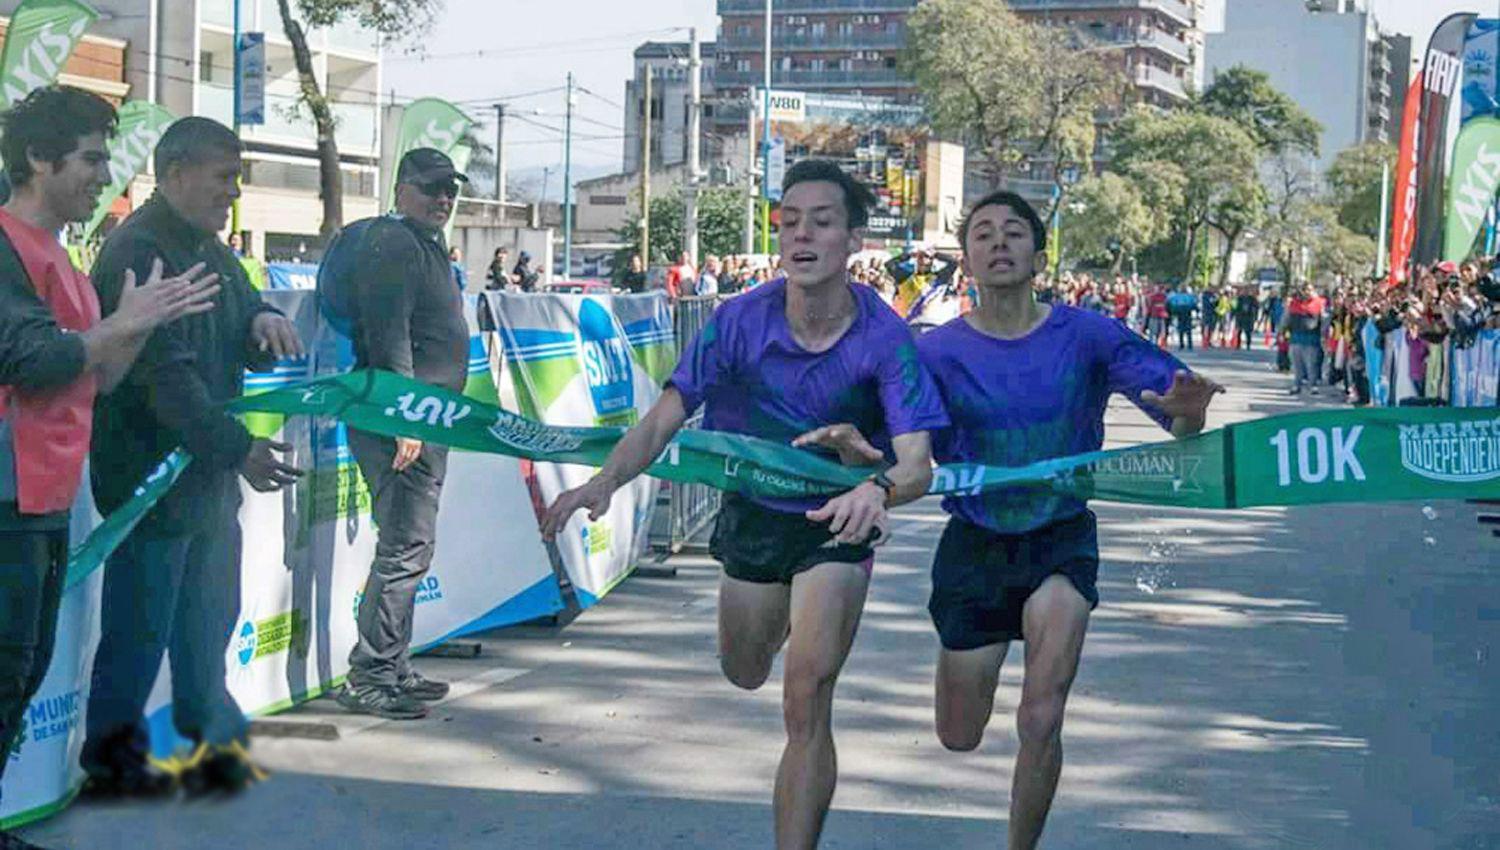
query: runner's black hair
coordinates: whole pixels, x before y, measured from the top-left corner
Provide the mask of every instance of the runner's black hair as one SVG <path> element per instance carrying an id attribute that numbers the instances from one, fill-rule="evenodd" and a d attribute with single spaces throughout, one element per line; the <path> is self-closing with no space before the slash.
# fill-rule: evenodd
<path id="1" fill-rule="evenodd" d="M 1007 206 L 1028 223 L 1031 229 L 1035 248 L 1038 252 L 1045 249 L 1047 238 L 1046 229 L 1039 215 L 1028 201 L 1014 192 L 1001 190 L 990 193 L 979 200 L 969 211 L 960 225 L 958 236 L 961 248 L 965 248 L 968 232 L 975 215 L 983 208 L 993 206 Z"/>
<path id="2" fill-rule="evenodd" d="M 819 181 L 835 183 L 842 189 L 847 216 L 849 229 L 863 228 L 868 222 L 868 210 L 876 200 L 870 189 L 857 181 L 835 163 L 829 160 L 805 159 L 796 163 L 789 168 L 783 181 L 783 195 L 798 183 Z"/>
<path id="3" fill-rule="evenodd" d="M 191 116 L 179 120 L 170 125 L 158 143 L 154 153 L 154 168 L 158 179 L 165 177 L 170 166 L 175 164 L 194 165 L 201 163 L 213 156 L 231 157 L 240 155 L 243 149 L 240 140 L 231 129 L 209 118 L 198 116 Z"/>

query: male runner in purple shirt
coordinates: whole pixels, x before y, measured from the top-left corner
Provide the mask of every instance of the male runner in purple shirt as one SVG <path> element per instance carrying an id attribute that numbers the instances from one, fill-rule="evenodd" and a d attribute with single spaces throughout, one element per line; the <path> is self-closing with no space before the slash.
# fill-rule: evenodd
<path id="1" fill-rule="evenodd" d="M 545 515 L 541 531 L 551 539 L 578 508 L 602 517 L 615 490 L 648 467 L 701 402 L 707 428 L 789 442 L 833 423 L 856 425 L 893 449 L 896 465 L 842 495 L 826 500 L 767 500 L 726 493 L 710 549 L 724 565 L 719 602 L 719 648 L 723 672 L 737 687 L 756 689 L 767 679 L 776 652 L 786 643 L 783 706 L 787 740 L 775 783 L 776 846 L 785 850 L 815 848 L 838 775 L 830 725 L 834 685 L 854 637 L 870 581 L 872 533 L 884 525 L 886 508 L 923 496 L 932 480 L 929 431 L 948 425 L 935 386 L 921 366 L 909 328 L 868 288 L 848 282 L 847 258 L 861 246 L 860 230 L 866 222 L 870 193 L 830 162 L 802 161 L 787 171 L 782 206 L 781 237 L 786 276 L 726 302 L 685 352 L 662 397 L 617 446 L 598 475 L 583 486 L 562 494 Z"/>
<path id="2" fill-rule="evenodd" d="M 981 199 L 959 229 L 965 272 L 975 278 L 981 296 L 976 310 L 920 337 L 917 346 L 943 397 L 953 426 L 934 434 L 934 456 L 939 463 L 971 463 L 1010 467 L 1099 449 L 1103 442 L 1103 418 L 1109 395 L 1121 392 L 1177 438 L 1200 432 L 1210 399 L 1223 387 L 1187 371 L 1181 362 L 1110 318 L 1062 304 L 1037 303 L 1031 279 L 1044 268 L 1046 237 L 1041 219 L 1023 198 L 1003 191 Z M 1097 603 L 1098 548 L 1095 518 L 1082 500 L 1037 486 L 946 497 L 942 505 L 952 516 L 935 554 L 929 610 L 941 641 L 936 688 L 936 728 L 943 745 L 958 752 L 976 749 L 991 717 L 1000 670 L 1011 640 L 1025 640 L 1025 671 L 1017 717 L 1019 751 L 1014 772 L 1009 824 L 1010 850 L 1032 850 L 1040 838 L 1061 771 L 1063 710 L 1076 672 L 1090 611 Z M 855 430 L 840 426 L 810 436 L 817 444 L 874 462 L 879 455 Z"/>

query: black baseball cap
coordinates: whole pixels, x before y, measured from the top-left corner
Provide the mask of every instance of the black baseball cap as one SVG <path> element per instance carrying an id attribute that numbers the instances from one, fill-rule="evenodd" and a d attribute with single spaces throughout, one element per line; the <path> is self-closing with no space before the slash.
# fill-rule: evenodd
<path id="1" fill-rule="evenodd" d="M 397 183 L 426 184 L 448 180 L 469 183 L 469 178 L 462 173 L 458 172 L 451 158 L 442 152 L 432 148 L 416 148 L 405 153 L 399 162 L 397 176 Z"/>

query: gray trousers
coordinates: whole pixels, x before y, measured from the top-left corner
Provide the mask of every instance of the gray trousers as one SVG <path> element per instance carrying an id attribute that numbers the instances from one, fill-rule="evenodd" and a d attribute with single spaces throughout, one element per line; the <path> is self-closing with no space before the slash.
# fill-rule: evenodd
<path id="1" fill-rule="evenodd" d="M 400 473 L 391 469 L 395 451 L 395 440 L 349 429 L 349 445 L 371 492 L 373 518 L 378 534 L 375 557 L 357 613 L 359 639 L 351 654 L 348 681 L 352 687 L 393 686 L 409 674 L 414 605 L 419 584 L 432 565 L 440 494 L 446 468 L 448 448 L 425 443 L 418 461 Z"/>
<path id="2" fill-rule="evenodd" d="M 200 530 L 185 536 L 155 537 L 143 526 L 134 531 L 108 559 L 104 581 L 100 640 L 93 667 L 82 762 L 86 768 L 99 763 L 119 737 L 133 740 L 143 751 L 147 735 L 143 710 L 166 652 L 172 676 L 172 715 L 177 732 L 188 738 L 213 744 L 248 740 L 248 723 L 226 685 L 226 649 L 240 613 L 242 536 L 237 514 L 241 502 L 237 476 L 228 474 L 204 495 L 215 503 L 205 508 L 206 522 Z"/>
<path id="3" fill-rule="evenodd" d="M 1292 343 L 1290 347 L 1294 382 L 1293 387 L 1294 391 L 1299 391 L 1305 386 L 1317 388 L 1320 382 L 1319 363 L 1320 354 L 1319 346 L 1315 344 Z"/>

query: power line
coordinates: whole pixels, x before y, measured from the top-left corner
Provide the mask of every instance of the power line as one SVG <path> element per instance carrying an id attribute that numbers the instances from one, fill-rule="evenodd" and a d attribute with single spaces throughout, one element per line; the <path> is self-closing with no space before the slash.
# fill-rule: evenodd
<path id="1" fill-rule="evenodd" d="M 610 99 L 596 93 L 591 90 L 581 86 L 575 86 L 575 88 L 617 109 L 621 110 L 625 109 L 622 105 Z"/>
<path id="2" fill-rule="evenodd" d="M 430 61 L 469 57 L 503 56 L 520 55 L 582 45 L 633 40 L 641 36 L 681 31 L 683 27 L 671 27 L 602 36 L 586 39 L 575 39 L 547 44 L 537 44 L 514 48 L 487 48 L 443 54 L 420 55 L 409 57 L 397 57 L 385 60 L 389 62 Z"/>

